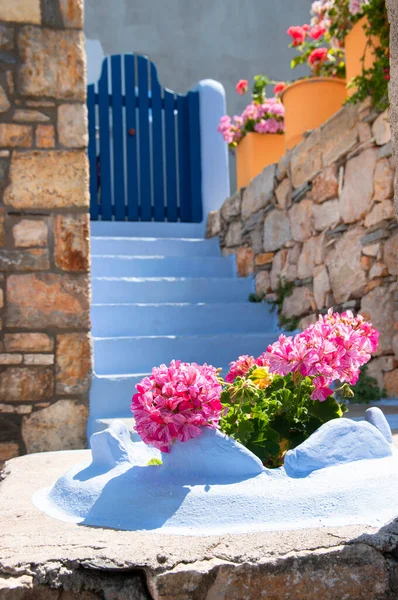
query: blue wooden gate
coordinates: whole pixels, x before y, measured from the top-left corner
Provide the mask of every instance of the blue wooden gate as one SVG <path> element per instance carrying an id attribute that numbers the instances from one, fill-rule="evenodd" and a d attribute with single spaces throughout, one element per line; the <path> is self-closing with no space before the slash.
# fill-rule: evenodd
<path id="1" fill-rule="evenodd" d="M 202 221 L 200 125 L 199 108 L 199 92 L 191 91 L 184 95 L 177 94 L 160 86 L 155 65 L 146 56 L 127 54 L 110 56 L 104 60 L 100 79 L 97 84 L 88 85 L 87 97 L 89 132 L 89 146 L 91 213 L 91 220 L 197 222 Z"/>

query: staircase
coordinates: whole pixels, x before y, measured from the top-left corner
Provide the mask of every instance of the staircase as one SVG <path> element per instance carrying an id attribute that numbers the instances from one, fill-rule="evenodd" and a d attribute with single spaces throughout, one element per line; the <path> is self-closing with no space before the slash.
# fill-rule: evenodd
<path id="1" fill-rule="evenodd" d="M 188 362 L 209 363 L 226 370 L 230 362 L 242 354 L 259 355 L 278 335 L 276 317 L 264 303 L 249 303 L 248 298 L 253 286 L 252 278 L 238 278 L 235 269 L 235 256 L 221 257 L 217 239 L 206 240 L 201 237 L 201 226 L 196 224 L 93 222 L 91 243 L 92 261 L 92 332 L 94 344 L 94 375 L 90 395 L 90 414 L 87 434 L 104 429 L 113 418 L 131 419 L 129 405 L 137 383 L 156 366 L 177 359 Z"/>

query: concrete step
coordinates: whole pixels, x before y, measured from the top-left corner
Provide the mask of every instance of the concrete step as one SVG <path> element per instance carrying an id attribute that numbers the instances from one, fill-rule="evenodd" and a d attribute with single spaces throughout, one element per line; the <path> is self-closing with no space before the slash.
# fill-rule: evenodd
<path id="1" fill-rule="evenodd" d="M 145 237 L 168 238 L 204 238 L 205 223 L 174 223 L 152 222 L 96 221 L 91 221 L 91 235 L 95 237 L 100 236 L 125 237 Z"/>
<path id="2" fill-rule="evenodd" d="M 91 238 L 91 253 L 95 255 L 128 255 L 132 256 L 136 255 L 143 256 L 151 255 L 178 256 L 185 257 L 189 256 L 198 257 L 220 257 L 220 251 L 218 238 L 213 238 L 208 240 L 192 238 L 138 238 L 97 236 Z"/>
<path id="3" fill-rule="evenodd" d="M 187 362 L 208 363 L 217 367 L 227 365 L 241 354 L 250 354 L 258 356 L 277 338 L 277 334 L 239 334 L 235 334 L 151 336 L 141 336 L 101 338 L 94 338 L 94 358 L 95 370 L 97 374 L 125 374 L 133 371 L 141 373 L 149 372 L 153 366 L 168 363 L 173 359 L 177 359 Z"/>
<path id="4" fill-rule="evenodd" d="M 92 295 L 94 303 L 121 303 L 196 302 L 216 303 L 245 302 L 254 288 L 252 278 L 228 278 L 210 277 L 206 278 L 184 277 L 159 277 L 155 278 L 135 277 L 125 278 L 111 277 L 92 277 Z"/>
<path id="5" fill-rule="evenodd" d="M 246 302 L 242 303 L 193 304 L 189 303 L 159 304 L 93 304 L 91 308 L 92 332 L 94 337 L 141 336 L 152 335 L 180 335 L 230 333 L 257 333 L 264 332 L 277 334 L 278 329 L 276 314 L 270 312 L 269 307 L 263 303 L 254 304 Z"/>
<path id="6" fill-rule="evenodd" d="M 221 257 L 181 257 L 153 256 L 93 255 L 91 272 L 93 277 L 105 276 L 122 277 L 219 277 L 226 278 L 235 276 L 235 256 Z"/>

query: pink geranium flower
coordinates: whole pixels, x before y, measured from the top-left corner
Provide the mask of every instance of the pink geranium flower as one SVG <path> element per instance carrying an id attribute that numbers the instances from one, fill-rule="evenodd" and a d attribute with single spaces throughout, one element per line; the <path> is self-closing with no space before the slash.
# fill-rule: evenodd
<path id="1" fill-rule="evenodd" d="M 292 26 L 288 28 L 287 33 L 289 35 L 292 37 L 292 45 L 295 46 L 301 45 L 304 43 L 307 33 L 309 26 Z"/>
<path id="2" fill-rule="evenodd" d="M 236 92 L 241 95 L 243 95 L 247 92 L 248 88 L 248 81 L 243 79 L 240 79 L 236 85 Z"/>
<path id="3" fill-rule="evenodd" d="M 283 90 L 285 89 L 286 85 L 284 82 L 280 82 L 276 84 L 274 88 L 274 92 L 275 96 L 276 96 L 280 95 Z"/>
<path id="4" fill-rule="evenodd" d="M 152 370 L 152 374 L 136 385 L 137 393 L 132 397 L 131 409 L 134 414 L 136 430 L 144 442 L 154 446 L 163 452 L 169 453 L 173 443 L 177 440 L 186 441 L 200 435 L 203 427 L 217 428 L 222 410 L 222 406 L 220 401 L 221 387 L 217 377 L 217 372 L 215 368 L 206 364 L 201 366 L 194 363 L 183 363 L 179 361 L 172 361 L 168 367 L 164 364 Z"/>
<path id="5" fill-rule="evenodd" d="M 315 48 L 310 54 L 308 58 L 308 62 L 311 67 L 316 68 L 318 67 L 327 60 L 328 53 L 328 49 L 326 48 L 320 47 L 322 48 Z"/>
<path id="6" fill-rule="evenodd" d="M 318 40 L 320 38 L 325 34 L 326 30 L 325 26 L 322 24 L 318 24 L 311 28 L 310 32 L 309 33 L 310 37 L 314 40 Z"/>

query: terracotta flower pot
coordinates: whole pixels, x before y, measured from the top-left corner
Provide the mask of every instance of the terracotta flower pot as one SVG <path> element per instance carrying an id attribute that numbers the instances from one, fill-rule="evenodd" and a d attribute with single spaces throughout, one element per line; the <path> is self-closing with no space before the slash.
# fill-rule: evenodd
<path id="1" fill-rule="evenodd" d="M 367 23 L 367 17 L 362 17 L 349 32 L 345 39 L 346 72 L 347 84 L 355 77 L 362 74 L 363 69 L 367 70 L 373 66 L 375 59 L 374 48 L 379 46 L 379 39 L 371 36 L 371 44 L 368 44 L 368 39 L 366 36 L 364 27 Z M 356 90 L 356 88 L 347 88 L 347 97 L 351 96 Z"/>
<path id="2" fill-rule="evenodd" d="M 281 95 L 282 102 L 285 107 L 285 142 L 288 149 L 293 147 L 303 139 L 303 132 L 318 128 L 336 112 L 340 109 L 346 98 L 346 83 L 344 79 L 324 77 L 312 77 L 307 79 L 298 80 L 285 88 Z"/>
<path id="3" fill-rule="evenodd" d="M 268 165 L 278 162 L 285 152 L 284 134 L 263 134 L 251 132 L 247 134 L 238 145 L 236 149 L 237 171 L 237 189 L 244 187 Z"/>

